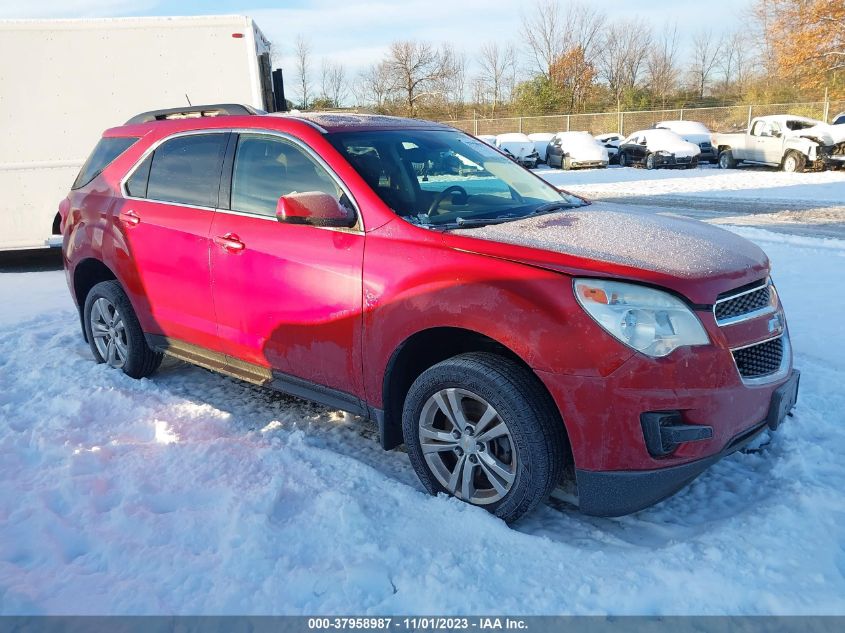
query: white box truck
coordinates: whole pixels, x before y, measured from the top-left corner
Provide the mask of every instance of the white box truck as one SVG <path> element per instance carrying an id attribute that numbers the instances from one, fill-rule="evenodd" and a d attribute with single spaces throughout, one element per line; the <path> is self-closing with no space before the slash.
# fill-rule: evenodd
<path id="1" fill-rule="evenodd" d="M 207 16 L 48 20 L 0 20 L 0 250 L 40 248 L 62 244 L 58 231 L 57 208 L 104 129 L 121 124 L 139 112 L 195 104 L 238 103 L 264 110 L 274 111 L 270 59 L 270 44 L 250 17 L 240 16 Z"/>

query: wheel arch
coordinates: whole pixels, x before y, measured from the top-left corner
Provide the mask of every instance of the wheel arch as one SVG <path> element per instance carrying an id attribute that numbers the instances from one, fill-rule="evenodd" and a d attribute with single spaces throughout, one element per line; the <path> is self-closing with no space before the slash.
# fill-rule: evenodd
<path id="1" fill-rule="evenodd" d="M 420 374 L 437 363 L 457 355 L 470 352 L 490 352 L 509 359 L 526 369 L 534 378 L 552 405 L 561 425 L 569 454 L 569 434 L 561 415 L 550 392 L 537 374 L 525 360 L 510 348 L 488 336 L 466 328 L 443 326 L 421 330 L 409 336 L 398 345 L 390 356 L 383 379 L 382 401 L 384 409 L 378 417 L 382 445 L 387 451 L 403 443 L 402 430 L 402 411 L 409 388 Z M 567 457 L 571 462 L 571 453 Z"/>
<path id="2" fill-rule="evenodd" d="M 82 327 L 83 335 L 87 342 L 87 336 L 83 321 L 84 317 L 84 309 L 85 301 L 90 291 L 95 285 L 104 281 L 114 280 L 119 281 L 116 275 L 107 265 L 97 258 L 89 257 L 80 261 L 74 268 L 72 277 L 74 298 L 76 302 Z"/>

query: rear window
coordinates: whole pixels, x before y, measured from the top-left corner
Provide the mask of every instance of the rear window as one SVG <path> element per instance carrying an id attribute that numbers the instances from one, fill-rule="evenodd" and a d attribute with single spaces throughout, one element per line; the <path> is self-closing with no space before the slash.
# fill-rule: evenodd
<path id="1" fill-rule="evenodd" d="M 116 158 L 137 141 L 139 137 L 105 137 L 100 140 L 94 149 L 92 153 L 81 169 L 71 189 L 78 189 L 88 184 L 98 175 Z"/>
<path id="2" fill-rule="evenodd" d="M 217 203 L 221 170 L 228 137 L 228 133 L 209 133 L 177 137 L 167 141 L 155 150 L 150 168 L 145 197 L 158 201 L 178 203 L 206 207 L 215 207 Z"/>

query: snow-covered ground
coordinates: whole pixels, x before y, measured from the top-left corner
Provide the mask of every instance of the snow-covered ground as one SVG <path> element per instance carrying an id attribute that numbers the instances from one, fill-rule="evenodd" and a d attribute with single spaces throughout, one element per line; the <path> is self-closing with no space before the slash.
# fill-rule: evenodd
<path id="1" fill-rule="evenodd" d="M 732 170 L 721 170 L 714 166 L 703 166 L 690 170 L 661 169 L 645 173 L 643 169 L 613 166 L 603 170 L 563 171 L 555 169 L 540 169 L 537 173 L 555 185 L 573 192 L 595 197 L 667 196 L 714 199 L 808 202 L 818 206 L 845 205 L 845 171 L 787 173 L 764 167 L 742 167 Z"/>
<path id="2" fill-rule="evenodd" d="M 795 416 L 755 452 L 736 454 L 718 463 L 676 496 L 636 515 L 615 519 L 589 518 L 566 506 L 545 506 L 511 529 L 485 512 L 444 497 L 431 497 L 422 492 L 403 452 L 381 452 L 369 423 L 170 360 L 153 378 L 137 381 L 92 362 L 61 272 L 0 272 L 0 613 L 105 614 L 327 613 L 702 614 L 845 614 L 845 350 L 841 322 L 844 310 L 845 241 L 792 237 L 744 227 L 736 231 L 760 244 L 773 259 L 775 279 L 787 310 L 803 386 Z"/>

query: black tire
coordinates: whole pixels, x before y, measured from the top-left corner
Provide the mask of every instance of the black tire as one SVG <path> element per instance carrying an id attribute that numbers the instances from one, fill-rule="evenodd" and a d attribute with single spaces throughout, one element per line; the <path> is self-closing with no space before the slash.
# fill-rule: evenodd
<path id="1" fill-rule="evenodd" d="M 509 523 L 516 520 L 545 500 L 561 479 L 567 456 L 565 432 L 555 404 L 534 375 L 524 367 L 509 359 L 492 353 L 464 353 L 441 362 L 423 372 L 410 387 L 403 410 L 403 434 L 412 465 L 422 483 L 431 494 L 451 493 L 437 478 L 427 463 L 421 446 L 420 431 L 427 403 L 446 388 L 463 390 L 481 398 L 498 413 L 497 418 L 504 423 L 510 433 L 508 439 L 513 455 L 514 476 L 507 493 L 495 502 L 477 504 Z M 447 454 L 456 460 L 452 452 L 445 450 L 436 455 Z"/>
<path id="2" fill-rule="evenodd" d="M 619 152 L 618 157 L 618 163 L 620 167 L 626 167 L 628 166 L 627 155 L 623 152 Z"/>
<path id="3" fill-rule="evenodd" d="M 645 162 L 645 166 L 647 170 L 653 170 L 657 168 L 655 155 L 651 153 L 646 155 Z"/>
<path id="4" fill-rule="evenodd" d="M 737 167 L 737 162 L 734 158 L 731 149 L 726 149 L 719 153 L 719 160 L 718 164 L 721 169 L 733 169 Z"/>
<path id="5" fill-rule="evenodd" d="M 699 163 L 698 159 L 694 158 L 689 165 L 685 166 L 686 169 L 694 169 L 698 167 Z"/>
<path id="6" fill-rule="evenodd" d="M 95 359 L 99 363 L 112 364 L 98 348 L 93 329 L 93 323 L 97 318 L 92 319 L 92 313 L 95 309 L 95 304 L 100 298 L 116 309 L 122 323 L 119 335 L 111 334 L 119 337 L 124 350 L 125 358 L 119 368 L 127 375 L 133 378 L 141 378 L 151 375 L 161 364 L 163 355 L 150 349 L 127 295 L 115 279 L 96 284 L 89 292 L 85 301 L 83 313 L 86 336 Z"/>
<path id="7" fill-rule="evenodd" d="M 791 173 L 799 173 L 804 171 L 806 164 L 806 156 L 794 150 L 789 150 L 784 157 L 782 162 L 781 169 L 786 172 Z"/>

